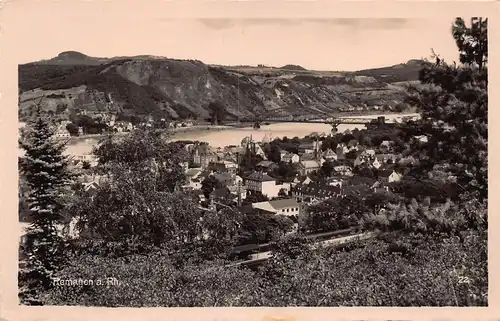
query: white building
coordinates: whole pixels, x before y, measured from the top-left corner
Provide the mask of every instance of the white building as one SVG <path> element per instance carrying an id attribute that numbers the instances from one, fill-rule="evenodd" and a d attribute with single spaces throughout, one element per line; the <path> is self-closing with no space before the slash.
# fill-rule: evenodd
<path id="1" fill-rule="evenodd" d="M 59 125 L 54 134 L 56 138 L 70 138 L 71 136 L 69 132 L 66 128 L 66 124 L 62 124 L 60 125 Z"/>
<path id="2" fill-rule="evenodd" d="M 260 193 L 265 196 L 270 198 L 278 196 L 280 190 L 284 189 L 286 192 L 290 190 L 290 183 L 277 184 L 275 179 L 266 174 L 259 172 L 254 172 L 246 178 L 245 183 L 245 187 L 248 193 L 249 194 L 256 193 Z"/>
<path id="3" fill-rule="evenodd" d="M 328 149 L 324 151 L 322 155 L 325 160 L 332 161 L 336 161 L 338 157 L 337 158 L 337 154 L 331 149 L 329 147 Z"/>
<path id="4" fill-rule="evenodd" d="M 286 153 L 281 156 L 281 161 L 289 163 L 298 163 L 300 160 L 300 156 L 294 153 Z"/>
<path id="5" fill-rule="evenodd" d="M 300 210 L 301 208 L 299 203 L 293 198 L 289 198 L 291 199 L 286 199 L 270 201 L 254 203 L 252 205 L 253 208 L 260 209 L 269 212 L 282 215 L 291 216 L 299 216 L 301 211 Z"/>

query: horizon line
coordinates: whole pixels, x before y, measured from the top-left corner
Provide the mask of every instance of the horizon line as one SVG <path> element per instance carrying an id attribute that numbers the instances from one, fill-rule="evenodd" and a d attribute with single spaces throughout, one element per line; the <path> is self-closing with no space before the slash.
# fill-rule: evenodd
<path id="1" fill-rule="evenodd" d="M 210 63 L 196 58 L 177 58 L 158 55 L 150 54 L 139 54 L 127 56 L 120 56 L 120 55 L 109 57 L 105 57 L 91 56 L 77 50 L 65 50 L 52 57 L 29 62 L 19 63 L 18 66 L 43 62 L 47 62 L 56 58 L 65 53 L 78 53 L 92 59 L 96 59 L 111 60 L 120 58 L 124 59 L 138 57 L 151 57 L 158 60 L 167 59 L 167 60 L 194 61 L 198 61 L 206 65 L 210 66 L 233 67 L 253 67 L 258 68 L 259 63 L 254 65 L 242 63 L 235 65 L 236 64 L 229 65 L 214 62 Z M 404 61 L 397 62 L 391 65 L 379 65 L 361 69 L 353 70 L 342 70 L 320 69 L 309 69 L 303 65 L 295 63 L 284 63 L 281 67 L 262 64 L 261 65 L 265 67 L 279 69 L 288 65 L 293 65 L 301 67 L 305 69 L 304 71 L 331 72 L 355 72 L 365 70 L 389 67 L 407 63 L 412 60 L 423 61 L 426 59 L 422 57 L 420 58 L 414 58 Z"/>

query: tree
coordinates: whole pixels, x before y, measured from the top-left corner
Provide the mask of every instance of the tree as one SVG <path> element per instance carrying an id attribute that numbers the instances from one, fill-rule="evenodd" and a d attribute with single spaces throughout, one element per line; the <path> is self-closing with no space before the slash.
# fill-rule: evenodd
<path id="1" fill-rule="evenodd" d="M 347 195 L 349 196 L 332 198 L 315 205 L 311 206 L 308 210 L 306 221 L 305 223 L 306 229 L 312 232 L 325 232 L 348 228 L 354 226 L 358 226 L 361 219 L 370 209 L 365 204 L 359 195 Z"/>
<path id="2" fill-rule="evenodd" d="M 212 124 L 216 124 L 221 125 L 223 122 L 225 118 L 226 111 L 225 107 L 219 102 L 213 101 L 209 103 L 208 108 L 210 112 L 210 116 Z"/>
<path id="3" fill-rule="evenodd" d="M 487 64 L 488 58 L 488 44 L 487 25 L 488 19 L 482 18 L 472 17 L 470 27 L 467 27 L 463 18 L 456 18 L 455 22 L 452 27 L 452 33 L 460 53 L 460 62 L 464 64 L 476 64 L 480 70 Z"/>
<path id="4" fill-rule="evenodd" d="M 273 177 L 280 178 L 284 180 L 291 180 L 296 177 L 298 173 L 298 169 L 296 164 L 289 163 L 283 162 L 278 162 L 278 167 L 274 169 L 272 173 Z"/>
<path id="5" fill-rule="evenodd" d="M 58 225 L 63 220 L 62 213 L 64 206 L 62 196 L 65 187 L 69 186 L 73 177 L 68 168 L 69 160 L 63 153 L 66 143 L 55 139 L 54 134 L 55 129 L 44 116 L 39 102 L 36 107 L 36 117 L 28 123 L 27 129 L 19 141 L 20 147 L 26 152 L 20 161 L 20 170 L 25 179 L 28 190 L 28 196 L 27 201 L 32 221 L 27 234 L 27 238 L 24 250 L 28 257 L 26 270 L 21 272 L 19 281 L 22 287 L 20 295 L 22 303 L 36 305 L 40 304 L 39 298 L 40 292 L 50 288 L 53 274 L 64 262 L 65 257 L 64 248 L 64 240 L 58 229 Z"/>
<path id="6" fill-rule="evenodd" d="M 422 120 L 414 123 L 414 127 L 418 127 L 428 138 L 428 142 L 417 149 L 412 153 L 420 159 L 422 172 L 430 171 L 437 164 L 446 165 L 458 178 L 458 184 L 474 197 L 478 197 L 480 201 L 487 198 L 488 177 L 487 173 L 488 127 L 488 85 L 486 36 L 487 32 L 487 20 L 473 18 L 471 27 L 466 27 L 463 20 L 459 18 L 455 22 L 452 30 L 461 55 L 461 65 L 449 65 L 434 54 L 435 63 L 425 65 L 420 74 L 420 79 L 424 86 L 420 88 L 412 88 L 411 94 L 408 100 L 419 109 L 422 115 Z"/>
<path id="7" fill-rule="evenodd" d="M 161 191 L 165 190 L 172 191 L 177 187 L 181 186 L 185 181 L 185 174 L 181 164 L 188 161 L 188 156 L 186 151 L 181 143 L 169 142 L 169 132 L 162 130 L 137 129 L 124 137 L 117 137 L 110 135 L 101 140 L 97 147 L 92 151 L 97 157 L 101 170 L 106 171 L 106 168 L 111 168 L 119 165 L 125 167 L 127 171 L 142 171 L 154 173 L 157 184 L 156 188 Z"/>
<path id="8" fill-rule="evenodd" d="M 91 168 L 91 164 L 87 161 L 83 161 L 82 166 L 83 169 L 89 169 Z"/>
<path id="9" fill-rule="evenodd" d="M 288 217 L 281 215 L 259 214 L 247 214 L 242 219 L 237 238 L 237 244 L 263 244 L 278 239 L 286 234 L 286 233 L 291 231 L 293 227 L 293 221 Z"/>
<path id="10" fill-rule="evenodd" d="M 356 159 L 358 155 L 358 151 L 353 149 L 354 150 L 352 150 L 345 154 L 346 159 L 354 160 Z"/>
<path id="11" fill-rule="evenodd" d="M 285 198 L 289 196 L 288 193 L 284 190 L 286 189 L 281 188 L 278 193 L 278 197 L 281 198 Z"/>
<path id="12" fill-rule="evenodd" d="M 399 103 L 395 105 L 395 111 L 398 112 L 402 112 L 408 109 L 409 107 L 407 103 Z"/>
<path id="13" fill-rule="evenodd" d="M 73 136 L 78 136 L 79 134 L 79 127 L 76 125 L 72 123 L 68 123 L 66 126 L 66 128 L 72 137 Z"/>
<path id="14" fill-rule="evenodd" d="M 324 177 L 328 177 L 332 176 L 334 169 L 334 163 L 330 161 L 325 161 L 321 167 L 320 172 Z"/>
<path id="15" fill-rule="evenodd" d="M 222 183 L 215 178 L 215 177 L 211 175 L 207 177 L 201 182 L 202 186 L 201 190 L 203 191 L 204 197 L 208 199 L 210 194 L 216 189 L 224 187 Z"/>
<path id="16" fill-rule="evenodd" d="M 281 161 L 281 156 L 280 151 L 281 151 L 276 141 L 274 141 L 269 144 L 268 145 L 266 149 L 266 155 L 268 159 L 268 160 L 278 163 Z"/>

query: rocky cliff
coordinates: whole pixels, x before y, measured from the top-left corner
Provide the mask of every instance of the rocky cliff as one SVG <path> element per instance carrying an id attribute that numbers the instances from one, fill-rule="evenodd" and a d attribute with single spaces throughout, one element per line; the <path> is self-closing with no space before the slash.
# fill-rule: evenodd
<path id="1" fill-rule="evenodd" d="M 71 114 L 82 113 L 106 112 L 123 116 L 143 116 L 150 115 L 168 118 L 205 118 L 209 115 L 208 104 L 213 101 L 219 101 L 225 106 L 226 118 L 251 117 L 271 109 L 282 108 L 285 113 L 333 112 L 342 107 L 370 107 L 387 105 L 393 106 L 402 101 L 406 84 L 417 79 L 420 62 L 416 61 L 385 68 L 345 73 L 311 71 L 298 68 L 248 67 L 231 67 L 207 65 L 197 60 L 179 60 L 148 56 L 104 58 L 93 58 L 77 52 L 66 52 L 53 59 L 19 66 L 19 89 L 20 119 L 29 117 L 34 102 L 44 95 L 43 105 L 58 118 L 69 118 Z"/>

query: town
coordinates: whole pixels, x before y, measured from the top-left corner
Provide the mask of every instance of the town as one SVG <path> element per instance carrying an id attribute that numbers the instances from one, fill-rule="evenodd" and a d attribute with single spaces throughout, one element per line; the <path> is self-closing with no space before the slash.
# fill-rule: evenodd
<path id="1" fill-rule="evenodd" d="M 487 19 L 473 17 L 469 22 L 457 17 L 443 34 L 455 40 L 461 64 L 445 61 L 436 55 L 432 59 L 352 72 L 311 71 L 297 65 L 266 67 L 207 65 L 200 61 L 149 57 L 94 58 L 77 52 L 65 52 L 52 59 L 20 67 L 20 98 L 18 206 L 19 212 L 18 295 L 21 305 L 44 305 L 126 307 L 449 306 L 488 306 L 488 118 Z"/>

